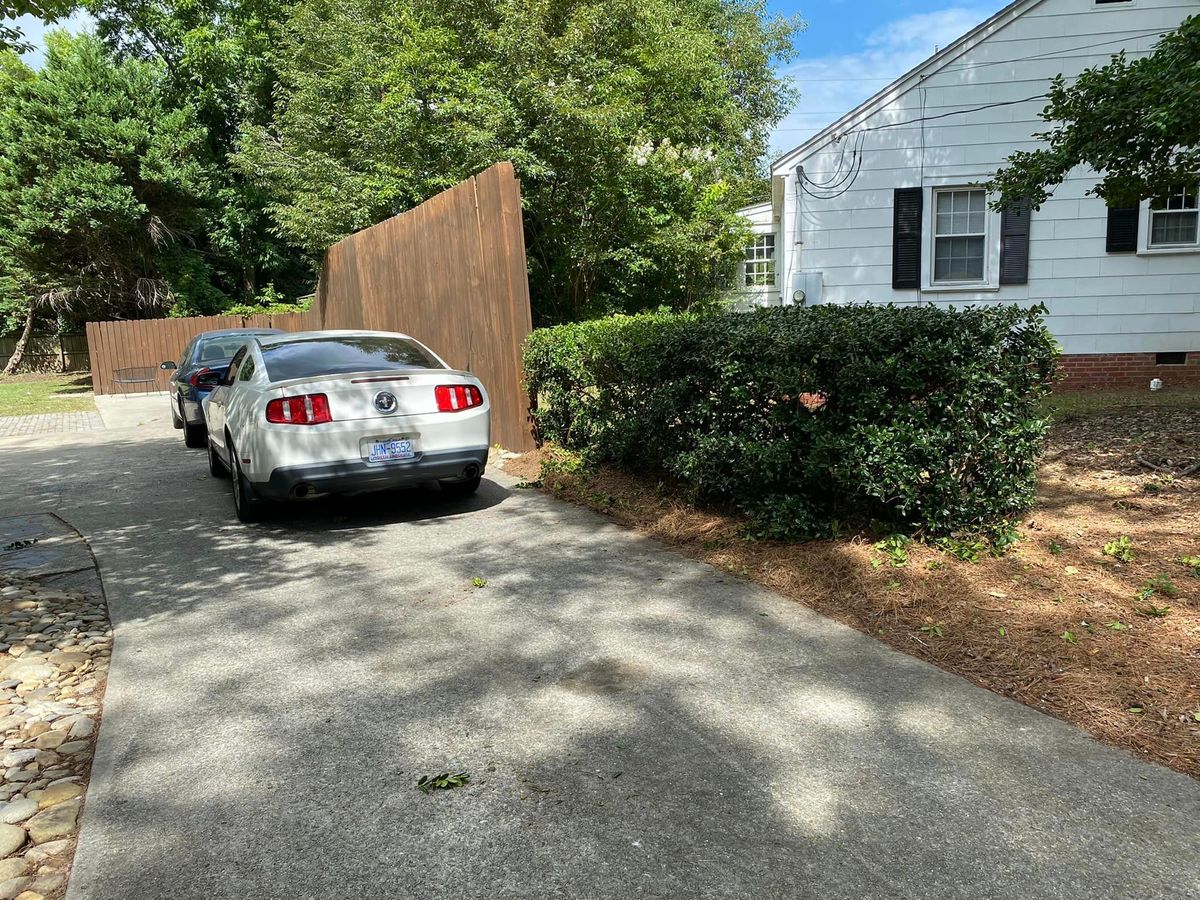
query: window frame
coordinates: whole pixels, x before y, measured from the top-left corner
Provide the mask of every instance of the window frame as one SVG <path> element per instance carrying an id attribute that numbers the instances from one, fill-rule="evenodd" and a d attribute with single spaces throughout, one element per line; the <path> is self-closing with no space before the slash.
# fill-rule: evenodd
<path id="1" fill-rule="evenodd" d="M 739 290 L 752 293 L 768 293 L 778 289 L 779 267 L 779 243 L 776 235 L 773 230 L 754 231 L 752 243 L 743 248 L 743 259 L 740 267 Z M 746 283 L 749 276 L 749 266 L 758 265 L 767 262 L 770 266 L 771 278 L 770 282 L 754 283 Z M 757 251 L 759 242 L 770 240 L 770 255 L 762 258 L 747 258 L 747 254 L 753 250 Z"/>
<path id="2" fill-rule="evenodd" d="M 932 293 L 973 292 L 993 292 L 999 290 L 1000 213 L 987 206 L 988 195 L 985 186 L 979 182 L 963 181 L 961 176 L 957 178 L 927 178 L 922 186 L 925 191 L 922 218 L 923 259 L 920 291 Z M 983 191 L 985 200 L 984 215 L 984 253 L 983 278 L 976 280 L 934 280 L 936 260 L 936 206 L 938 194 L 953 191 Z"/>
<path id="3" fill-rule="evenodd" d="M 1200 253 L 1200 178 L 1193 182 L 1193 190 L 1196 197 L 1197 228 L 1196 239 L 1189 243 L 1163 244 L 1151 244 L 1151 238 L 1153 227 L 1153 219 L 1156 213 L 1187 211 L 1192 210 L 1154 210 L 1152 206 L 1153 200 L 1149 199 L 1141 201 L 1138 228 L 1137 254 L 1142 255 L 1189 253 Z"/>
<path id="4" fill-rule="evenodd" d="M 1200 224 L 1198 224 L 1197 243 L 1193 244 L 1159 245 L 1157 246 L 1150 244 L 1152 210 L 1150 208 L 1152 201 L 1146 198 L 1139 203 L 1138 226 L 1136 256 L 1146 256 L 1200 253 Z M 1200 178 L 1196 178 L 1198 205 L 1200 205 Z"/>

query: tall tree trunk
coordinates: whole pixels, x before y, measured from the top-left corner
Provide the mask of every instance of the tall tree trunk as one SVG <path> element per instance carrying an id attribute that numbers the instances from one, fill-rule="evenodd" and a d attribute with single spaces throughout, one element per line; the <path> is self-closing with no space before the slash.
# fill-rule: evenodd
<path id="1" fill-rule="evenodd" d="M 28 310 L 22 333 L 4 370 L 3 375 L 11 375 L 15 373 L 21 362 L 32 332 L 35 316 L 35 307 L 31 301 Z"/>

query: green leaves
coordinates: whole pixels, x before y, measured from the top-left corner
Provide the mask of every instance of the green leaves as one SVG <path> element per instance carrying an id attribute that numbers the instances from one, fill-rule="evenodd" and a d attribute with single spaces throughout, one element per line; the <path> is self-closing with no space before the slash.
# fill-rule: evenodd
<path id="1" fill-rule="evenodd" d="M 191 105 L 177 101 L 167 65 L 133 55 L 115 59 L 96 37 L 51 33 L 45 65 L 36 74 L 10 61 L 0 74 L 0 293 L 27 309 L 32 302 L 70 320 L 144 317 L 148 315 L 220 312 L 253 276 L 253 261 L 238 258 L 229 263 L 231 251 L 210 241 L 219 228 L 214 221 L 239 205 L 220 190 L 223 167 L 211 154 L 211 135 Z"/>
<path id="2" fill-rule="evenodd" d="M 1164 193 L 1173 183 L 1193 182 L 1200 165 L 1200 118 L 1196 114 L 1196 72 L 1200 62 L 1200 17 L 1192 16 L 1160 41 L 1153 55 L 1130 60 L 1122 52 L 1106 65 L 1086 70 L 1070 84 L 1060 76 L 1053 82 L 1042 118 L 1052 125 L 1048 131 L 1033 136 L 1044 139 L 1049 146 L 1032 151 L 1017 151 L 1009 156 L 1009 165 L 997 172 L 989 187 L 998 193 L 996 208 L 1021 197 L 1030 197 L 1036 210 L 1077 165 L 1085 164 L 1103 175 L 1094 192 L 1114 205 L 1127 205 Z"/>
<path id="3" fill-rule="evenodd" d="M 1104 546 L 1102 551 L 1104 555 L 1126 563 L 1132 562 L 1134 558 L 1134 553 L 1131 539 L 1127 535 L 1122 535 L 1116 540 L 1107 542 Z"/>
<path id="4" fill-rule="evenodd" d="M 810 309 L 780 308 L 743 313 L 656 313 L 613 317 L 534 331 L 526 343 L 524 362 L 539 437 L 576 452 L 587 464 L 602 463 L 668 476 L 688 488 L 693 498 L 741 510 L 758 538 L 791 539 L 827 536 L 850 520 L 885 530 L 949 538 L 938 545 L 955 557 L 971 561 L 1010 548 L 1017 537 L 1012 515 L 1029 505 L 1046 426 L 1038 411 L 1038 399 L 1047 392 L 1057 350 L 1038 313 L 1011 308 L 959 310 L 828 305 Z M 905 565 L 904 537 L 891 537 L 877 547 L 893 567 Z M 827 397 L 816 416 L 802 402 L 805 394 Z"/>
<path id="5" fill-rule="evenodd" d="M 416 787 L 424 793 L 428 794 L 435 790 L 446 790 L 466 786 L 470 780 L 469 774 L 464 772 L 453 774 L 444 773 L 436 775 L 423 775 L 416 782 Z"/>
<path id="6" fill-rule="evenodd" d="M 874 544 L 874 548 L 882 553 L 889 561 L 892 567 L 901 568 L 907 565 L 908 561 L 907 545 L 911 543 L 911 538 L 902 534 L 894 534 Z"/>
<path id="7" fill-rule="evenodd" d="M 757 164 L 766 153 L 769 129 L 789 110 L 793 94 L 774 66 L 792 54 L 791 39 L 799 23 L 767 16 L 763 6 L 727 0 L 571 0 L 555 3 L 360 0 L 302 0 L 289 8 L 268 59 L 278 69 L 278 104 L 269 120 L 247 122 L 242 129 L 237 167 L 276 198 L 270 210 L 281 232 L 311 254 L 355 230 L 400 213 L 496 161 L 511 160 L 521 181 L 534 321 L 567 322 L 619 310 L 696 307 L 714 301 L 742 251 L 747 228 L 735 210 L 766 192 Z"/>
<path id="8" fill-rule="evenodd" d="M 1146 581 L 1141 589 L 1136 594 L 1138 600 L 1144 601 L 1158 593 L 1172 599 L 1179 597 L 1179 589 L 1167 575 L 1160 574 Z"/>

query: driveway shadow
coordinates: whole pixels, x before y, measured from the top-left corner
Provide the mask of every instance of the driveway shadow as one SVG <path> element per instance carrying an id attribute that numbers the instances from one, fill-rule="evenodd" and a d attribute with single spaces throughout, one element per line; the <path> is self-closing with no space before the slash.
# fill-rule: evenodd
<path id="1" fill-rule="evenodd" d="M 206 478 L 202 459 L 160 442 L 114 440 L 91 447 L 26 449 L 0 458 L 0 475 L 32 506 L 53 506 L 90 537 L 105 577 L 117 636 L 103 727 L 69 898 L 537 898 L 1188 897 L 1200 890 L 1200 790 L 1195 781 L 1096 743 L 1079 731 L 892 650 L 759 587 L 686 559 L 578 508 L 494 482 L 465 504 L 414 496 L 300 508 L 290 521 L 245 528 L 232 521 L 227 484 Z M 425 796 L 415 786 L 420 775 L 468 771 L 470 786 Z"/>

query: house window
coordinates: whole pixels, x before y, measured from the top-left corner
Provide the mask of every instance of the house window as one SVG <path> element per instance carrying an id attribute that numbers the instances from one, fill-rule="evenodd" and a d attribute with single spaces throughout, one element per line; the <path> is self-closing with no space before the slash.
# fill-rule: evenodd
<path id="1" fill-rule="evenodd" d="M 1149 208 L 1150 221 L 1148 246 L 1152 248 L 1167 247 L 1194 247 L 1200 243 L 1200 208 L 1197 184 L 1173 186 L 1167 193 L 1151 200 Z"/>
<path id="2" fill-rule="evenodd" d="M 934 283 L 983 281 L 985 276 L 987 225 L 986 192 L 982 189 L 934 190 L 935 202 L 933 278 Z"/>
<path id="3" fill-rule="evenodd" d="M 746 247 L 745 251 L 744 274 L 744 284 L 748 287 L 775 286 L 775 236 L 771 234 L 761 234 L 756 236 L 752 244 Z"/>
<path id="4" fill-rule="evenodd" d="M 1186 365 L 1187 361 L 1187 356 L 1186 352 L 1157 352 L 1155 360 L 1155 366 L 1178 365 Z"/>

